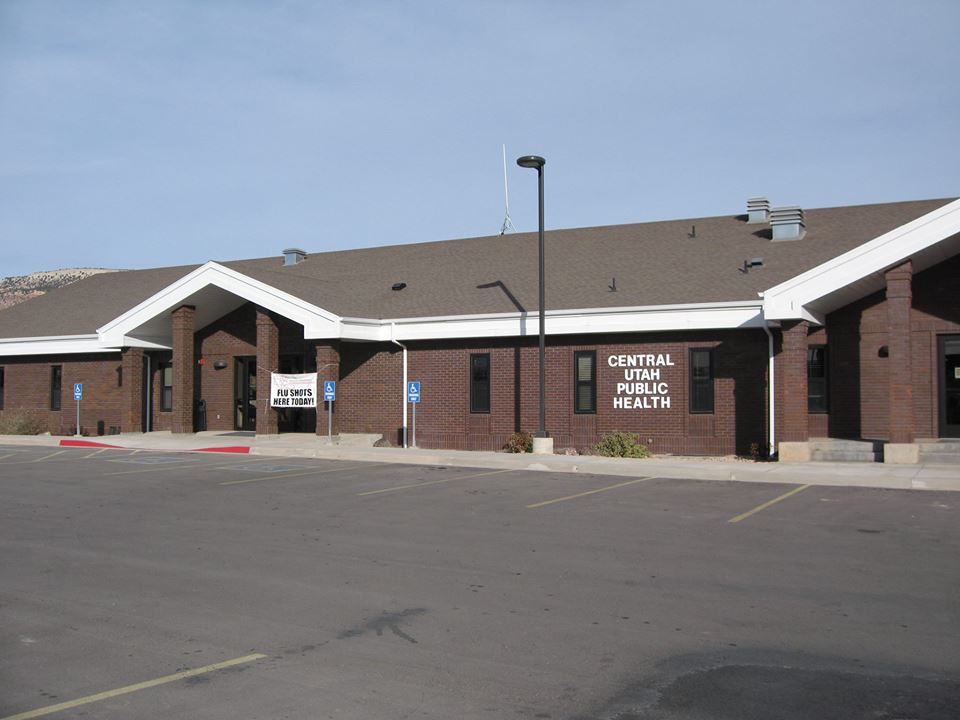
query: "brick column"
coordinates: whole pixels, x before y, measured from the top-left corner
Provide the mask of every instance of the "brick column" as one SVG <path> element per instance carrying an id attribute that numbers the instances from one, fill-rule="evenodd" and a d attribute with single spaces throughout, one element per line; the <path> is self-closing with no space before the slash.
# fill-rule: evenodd
<path id="1" fill-rule="evenodd" d="M 781 361 L 776 370 L 781 387 L 782 422 L 778 433 L 782 442 L 806 442 L 808 438 L 807 346 L 808 323 L 804 320 L 796 322 L 784 322 L 782 326 L 782 338 Z"/>
<path id="2" fill-rule="evenodd" d="M 142 421 L 144 394 L 144 352 L 142 348 L 127 347 L 122 350 L 122 381 L 121 432 L 142 432 L 143 428 Z"/>
<path id="3" fill-rule="evenodd" d="M 256 315 L 257 381 L 256 420 L 256 431 L 257 435 L 278 434 L 278 412 L 270 406 L 270 394 L 271 374 L 279 371 L 279 328 L 274 315 L 269 311 L 257 306 Z"/>
<path id="4" fill-rule="evenodd" d="M 173 354 L 172 358 L 173 380 L 173 389 L 171 423 L 172 433 L 193 433 L 194 361 L 194 344 L 195 310 L 193 306 L 185 305 L 180 307 L 172 313 L 172 336 Z"/>
<path id="5" fill-rule="evenodd" d="M 326 436 L 328 431 L 327 404 L 323 400 L 323 380 L 333 380 L 338 382 L 337 391 L 337 398 L 341 397 L 342 389 L 339 385 L 340 375 L 340 355 L 339 344 L 333 342 L 329 345 L 316 345 L 316 364 L 318 375 L 318 399 L 316 435 L 321 436 Z M 332 431 L 334 435 L 339 434 L 338 414 L 335 409 L 339 399 L 334 404 L 334 409 L 332 421 Z"/>
<path id="6" fill-rule="evenodd" d="M 914 420 L 911 347 L 912 267 L 912 262 L 908 261 L 885 272 L 886 284 L 886 300 L 888 315 L 888 373 L 889 423 L 888 438 L 890 443 L 912 443 L 914 439 Z"/>

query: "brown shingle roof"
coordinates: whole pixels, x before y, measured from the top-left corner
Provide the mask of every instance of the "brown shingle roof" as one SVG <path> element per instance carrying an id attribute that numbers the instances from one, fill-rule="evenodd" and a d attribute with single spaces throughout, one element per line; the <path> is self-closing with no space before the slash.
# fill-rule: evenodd
<path id="1" fill-rule="evenodd" d="M 143 270 L 120 271 L 95 275 L 49 292 L 41 296 L 0 311 L 0 337 L 31 337 L 93 334 L 100 327 L 130 309 L 184 275 L 194 270 L 197 266 L 181 266 Z"/>
<path id="2" fill-rule="evenodd" d="M 806 237 L 795 241 L 771 242 L 769 225 L 749 225 L 743 215 L 552 231 L 546 233 L 546 303 L 548 309 L 617 307 L 755 300 L 758 293 L 949 202 L 943 199 L 810 210 L 806 211 Z M 298 265 L 283 267 L 279 257 L 222 262 L 228 267 L 345 317 L 391 318 L 509 312 L 537 307 L 537 233 L 507 235 L 311 254 Z M 0 312 L 0 337 L 15 337 L 90 333 L 196 267 L 184 266 L 95 276 Z M 764 267 L 742 273 L 743 260 L 763 256 Z M 397 281 L 408 285 L 401 291 L 390 290 Z M 608 290 L 615 277 L 617 292 Z"/>

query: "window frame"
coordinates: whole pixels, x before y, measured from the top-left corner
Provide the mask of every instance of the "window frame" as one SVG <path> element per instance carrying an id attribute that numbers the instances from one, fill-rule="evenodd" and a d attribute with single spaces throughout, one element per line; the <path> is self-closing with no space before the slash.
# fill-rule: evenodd
<path id="1" fill-rule="evenodd" d="M 807 346 L 807 413 L 820 415 L 829 413 L 830 404 L 829 381 L 829 352 L 826 344 L 813 344 Z M 811 363 L 811 355 L 817 351 L 822 351 L 822 374 L 814 378 L 811 373 L 814 367 Z M 814 396 L 811 392 L 812 380 L 816 380 L 821 387 L 821 395 Z M 817 398 L 823 398 L 818 403 Z"/>
<path id="2" fill-rule="evenodd" d="M 690 414 L 705 415 L 715 414 L 715 357 L 714 348 L 702 347 L 689 348 L 688 357 L 688 409 Z M 707 382 L 704 384 L 704 379 L 695 377 L 695 355 L 706 353 L 708 362 L 707 366 L 708 372 Z M 697 389 L 698 384 L 702 384 L 709 389 L 708 403 L 695 406 L 695 402 L 701 399 L 700 394 Z"/>
<path id="3" fill-rule="evenodd" d="M 159 412 L 172 412 L 173 396 L 173 363 L 171 359 L 167 361 L 160 361 L 158 364 L 158 370 L 160 375 Z M 170 385 L 165 385 L 166 373 L 168 370 L 170 374 Z"/>
<path id="4" fill-rule="evenodd" d="M 49 407 L 51 411 L 60 411 L 62 408 L 62 365 L 50 365 L 49 395 Z"/>
<path id="5" fill-rule="evenodd" d="M 595 350 L 574 351 L 573 382 L 573 406 L 575 414 L 596 414 L 597 410 L 597 366 Z M 581 380 L 580 375 L 580 357 L 589 357 L 591 361 L 591 376 L 589 380 Z M 589 408 L 581 408 L 580 403 L 581 395 L 580 390 L 583 385 L 590 386 Z"/>
<path id="6" fill-rule="evenodd" d="M 5 396 L 5 366 L 0 366 L 0 410 L 4 410 Z"/>
<path id="7" fill-rule="evenodd" d="M 469 405 L 471 414 L 490 414 L 491 410 L 491 358 L 490 353 L 470 353 L 469 368 Z M 475 364 L 477 360 L 486 357 L 486 371 L 485 390 L 483 390 L 484 381 L 478 381 L 475 377 Z M 484 399 L 486 403 L 477 403 L 479 399 Z M 485 398 L 480 398 L 480 395 L 485 395 Z"/>

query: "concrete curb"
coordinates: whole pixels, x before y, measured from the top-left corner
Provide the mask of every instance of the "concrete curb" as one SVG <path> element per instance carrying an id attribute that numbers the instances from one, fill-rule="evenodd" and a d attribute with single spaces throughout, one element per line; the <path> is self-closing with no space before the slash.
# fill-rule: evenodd
<path id="1" fill-rule="evenodd" d="M 762 463 L 660 458 L 640 460 L 585 456 L 541 455 L 444 450 L 358 447 L 330 445 L 325 438 L 297 435 L 257 437 L 202 433 L 180 436 L 164 433 L 117 435 L 85 440 L 113 447 L 161 452 L 249 452 L 251 456 L 302 458 L 363 462 L 450 466 L 527 471 L 718 481 L 750 482 L 899 489 L 960 491 L 960 467 L 947 465 L 888 465 L 877 463 L 786 463 Z M 57 446 L 70 439 L 56 436 L 0 436 L 0 445 Z"/>

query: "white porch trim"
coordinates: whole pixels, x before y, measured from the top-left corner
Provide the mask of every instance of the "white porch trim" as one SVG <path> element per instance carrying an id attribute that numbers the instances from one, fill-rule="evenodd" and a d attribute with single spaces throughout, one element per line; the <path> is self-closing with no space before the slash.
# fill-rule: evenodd
<path id="1" fill-rule="evenodd" d="M 129 343 L 130 337 L 138 328 L 157 317 L 168 314 L 181 305 L 189 302 L 190 297 L 206 288 L 213 286 L 286 317 L 302 325 L 306 338 L 338 337 L 339 333 L 339 318 L 334 314 L 305 302 L 290 294 L 214 262 L 210 261 L 190 273 L 103 326 L 97 330 L 101 342 L 108 346 L 122 346 Z"/>
<path id="2" fill-rule="evenodd" d="M 771 320 L 805 319 L 823 325 L 825 313 L 884 288 L 884 271 L 909 259 L 913 260 L 915 274 L 960 252 L 960 238 L 955 238 L 960 232 L 960 200 L 956 200 L 941 207 L 780 284 L 762 292 L 764 316 Z"/>

